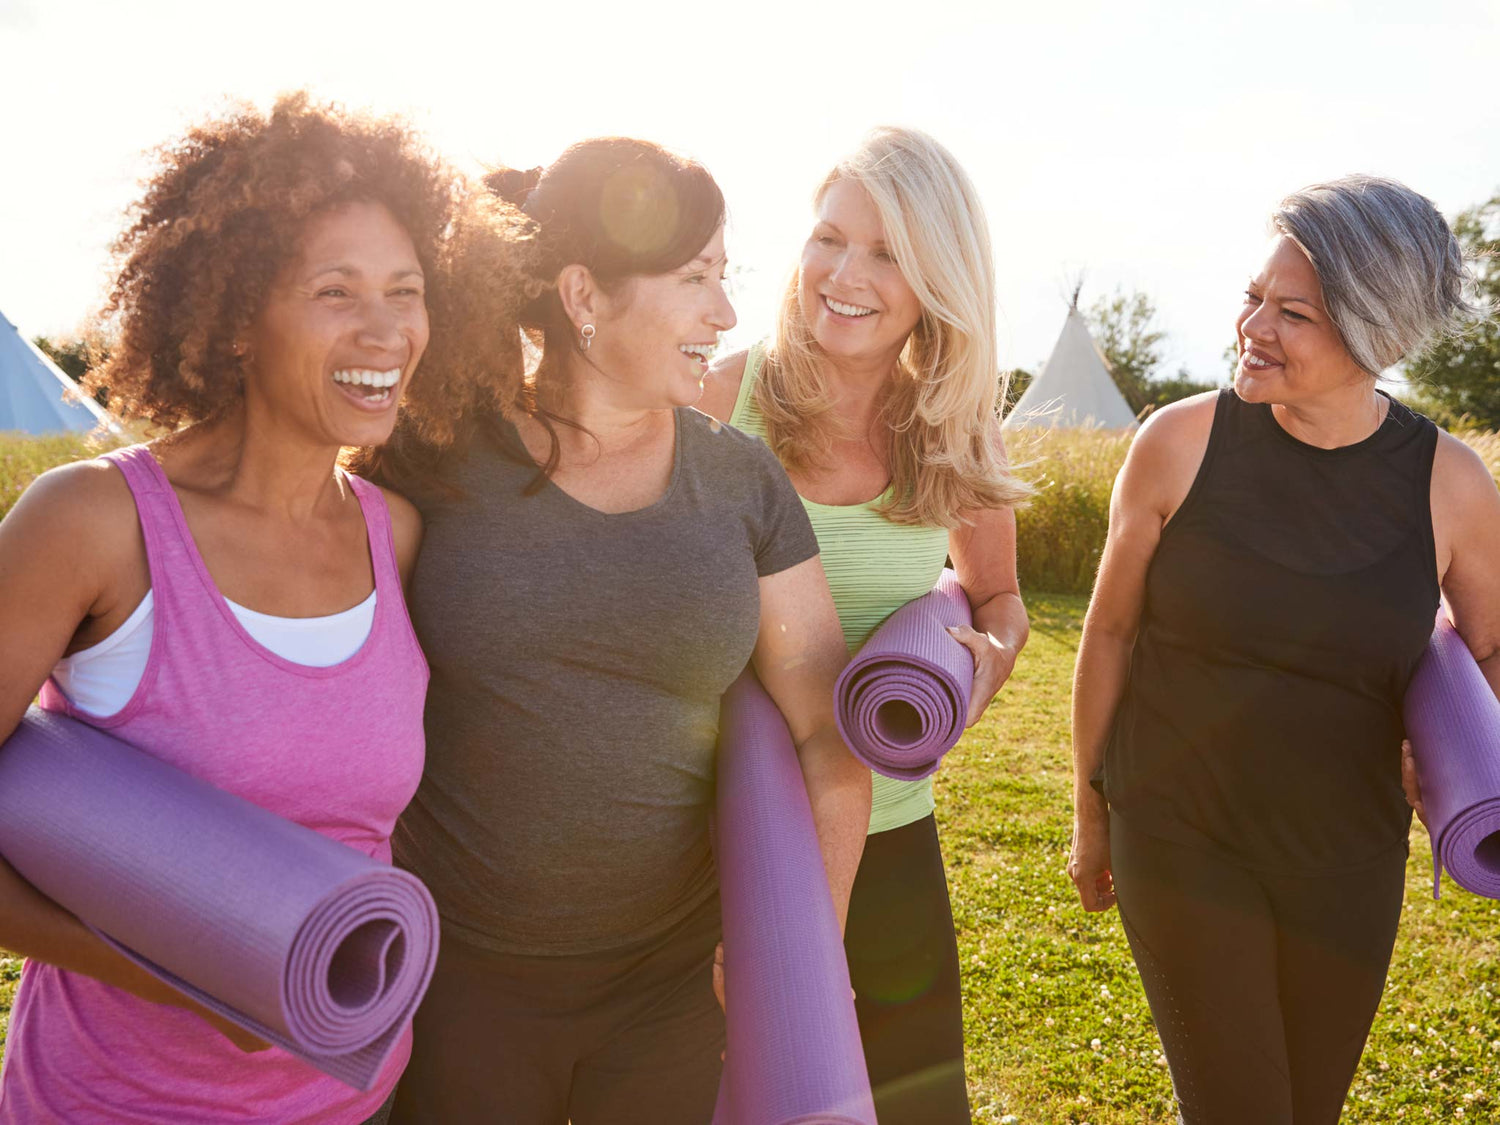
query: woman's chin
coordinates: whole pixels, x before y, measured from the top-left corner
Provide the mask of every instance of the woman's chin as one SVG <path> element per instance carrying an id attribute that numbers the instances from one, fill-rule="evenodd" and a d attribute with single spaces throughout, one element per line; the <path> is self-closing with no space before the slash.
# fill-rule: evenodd
<path id="1" fill-rule="evenodd" d="M 1246 403 L 1274 402 L 1273 391 L 1275 380 L 1249 372 L 1241 365 L 1236 370 L 1233 382 L 1233 388 L 1237 396 Z"/>

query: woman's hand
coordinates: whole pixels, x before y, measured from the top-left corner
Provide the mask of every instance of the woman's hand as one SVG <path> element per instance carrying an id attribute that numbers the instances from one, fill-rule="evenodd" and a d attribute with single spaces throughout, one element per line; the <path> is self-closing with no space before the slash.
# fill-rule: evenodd
<path id="1" fill-rule="evenodd" d="M 991 634 L 979 632 L 971 628 L 959 626 L 947 628 L 948 634 L 971 651 L 975 665 L 973 685 L 965 727 L 972 727 L 983 714 L 1013 672 L 1018 653 L 1015 648 L 1004 645 Z"/>
<path id="2" fill-rule="evenodd" d="M 1108 820 L 1106 812 L 1103 817 L 1075 817 L 1074 831 L 1067 871 L 1078 892 L 1083 910 L 1090 912 L 1103 912 L 1115 904 L 1116 900 L 1110 869 L 1110 853 Z"/>
<path id="3" fill-rule="evenodd" d="M 1428 824 L 1423 803 L 1412 745 L 1409 740 L 1403 740 L 1401 751 L 1401 771 L 1402 785 L 1407 801 L 1425 828 Z"/>
<path id="4" fill-rule="evenodd" d="M 722 1010 L 726 1010 L 724 964 L 724 946 L 722 941 L 716 945 L 712 970 L 712 985 L 715 996 Z"/>

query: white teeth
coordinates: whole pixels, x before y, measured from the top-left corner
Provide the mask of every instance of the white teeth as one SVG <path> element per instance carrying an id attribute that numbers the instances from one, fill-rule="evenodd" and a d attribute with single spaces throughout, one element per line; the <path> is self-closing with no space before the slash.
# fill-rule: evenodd
<path id="1" fill-rule="evenodd" d="M 824 299 L 830 309 L 841 315 L 856 317 L 868 316 L 876 310 L 856 305 L 845 304 L 834 300 L 825 296 Z"/>
<path id="2" fill-rule="evenodd" d="M 700 344 L 683 344 L 679 346 L 679 350 L 686 354 L 691 355 L 706 361 L 711 355 L 714 350 L 714 345 Z"/>
<path id="3" fill-rule="evenodd" d="M 1251 353 L 1246 351 L 1243 358 L 1246 366 L 1261 368 L 1266 368 L 1275 365 L 1269 362 L 1261 360 Z"/>
<path id="4" fill-rule="evenodd" d="M 367 369 L 342 369 L 334 372 L 332 376 L 334 381 L 349 385 L 357 385 L 384 388 L 394 387 L 402 375 L 399 367 L 384 371 L 378 371 Z"/>

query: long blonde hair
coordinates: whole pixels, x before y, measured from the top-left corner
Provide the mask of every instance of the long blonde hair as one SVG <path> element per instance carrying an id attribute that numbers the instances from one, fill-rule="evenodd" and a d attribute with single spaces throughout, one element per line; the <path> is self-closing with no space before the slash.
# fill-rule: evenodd
<path id="1" fill-rule="evenodd" d="M 857 150 L 834 166 L 813 197 L 816 205 L 835 181 L 849 180 L 865 188 L 879 212 L 886 239 L 901 272 L 921 303 L 922 316 L 906 342 L 880 415 L 893 434 L 890 448 L 892 491 L 880 510 L 895 523 L 959 527 L 963 510 L 1016 506 L 1032 489 L 1009 472 L 999 435 L 999 413 L 1007 381 L 997 361 L 995 280 L 987 225 L 977 191 L 954 157 L 931 137 L 914 129 L 883 127 L 871 132 Z M 823 355 L 802 315 L 797 274 L 792 275 L 779 307 L 775 335 L 755 391 L 768 442 L 788 468 L 813 468 L 825 463 L 840 426 L 820 369 Z"/>

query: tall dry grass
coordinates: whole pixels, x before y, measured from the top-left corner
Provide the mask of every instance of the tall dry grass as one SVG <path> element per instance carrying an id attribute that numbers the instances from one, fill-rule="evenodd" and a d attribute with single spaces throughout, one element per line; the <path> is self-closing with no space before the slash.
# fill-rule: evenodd
<path id="1" fill-rule="evenodd" d="M 1009 454 L 1019 473 L 1038 488 L 1029 506 L 1017 512 L 1018 572 L 1022 589 L 1072 593 L 1090 592 L 1107 531 L 1110 491 L 1129 446 L 1131 435 L 1120 431 L 1056 428 L 1030 428 L 1006 433 Z"/>

